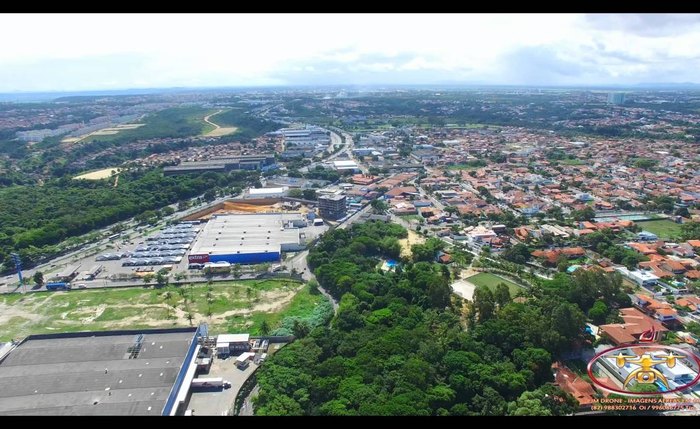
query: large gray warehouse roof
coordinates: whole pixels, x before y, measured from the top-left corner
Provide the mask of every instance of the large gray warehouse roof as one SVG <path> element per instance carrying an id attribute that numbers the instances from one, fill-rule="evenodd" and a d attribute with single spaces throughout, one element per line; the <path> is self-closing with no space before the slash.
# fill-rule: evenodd
<path id="1" fill-rule="evenodd" d="M 293 228 L 280 229 L 287 223 L 292 220 L 302 221 L 301 213 L 266 213 L 264 214 L 244 214 L 216 215 L 209 220 L 203 231 L 198 237 L 192 248 L 190 254 L 224 254 L 240 252 L 245 253 L 262 252 L 266 250 L 272 252 L 279 252 L 282 244 L 299 243 L 299 229 Z"/>
<path id="2" fill-rule="evenodd" d="M 196 328 L 166 330 L 144 330 L 141 349 L 135 358 L 131 348 L 139 335 L 137 331 L 47 335 L 30 337 L 13 350 L 5 360 L 0 363 L 0 415 L 161 415 L 194 336 Z"/>

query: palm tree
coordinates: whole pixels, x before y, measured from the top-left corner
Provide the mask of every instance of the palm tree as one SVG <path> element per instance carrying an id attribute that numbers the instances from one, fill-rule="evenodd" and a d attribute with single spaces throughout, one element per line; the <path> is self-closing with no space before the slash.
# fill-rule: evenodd
<path id="1" fill-rule="evenodd" d="M 262 336 L 266 336 L 269 335 L 270 331 L 270 327 L 267 321 L 268 320 L 263 320 L 260 326 L 260 330 L 259 328 L 260 333 Z"/>

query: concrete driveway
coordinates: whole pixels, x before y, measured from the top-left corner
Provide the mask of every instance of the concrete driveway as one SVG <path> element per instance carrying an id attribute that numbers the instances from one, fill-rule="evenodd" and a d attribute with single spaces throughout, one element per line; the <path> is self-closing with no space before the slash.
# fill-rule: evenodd
<path id="1" fill-rule="evenodd" d="M 213 391 L 192 392 L 187 408 L 188 409 L 194 410 L 193 415 L 198 416 L 211 415 L 227 415 L 228 411 L 232 409 L 236 397 L 245 380 L 255 371 L 257 365 L 251 362 L 249 366 L 244 370 L 239 370 L 235 365 L 235 357 L 224 360 L 215 359 L 208 374 L 199 375 L 198 378 L 220 377 L 231 382 L 231 388 Z"/>

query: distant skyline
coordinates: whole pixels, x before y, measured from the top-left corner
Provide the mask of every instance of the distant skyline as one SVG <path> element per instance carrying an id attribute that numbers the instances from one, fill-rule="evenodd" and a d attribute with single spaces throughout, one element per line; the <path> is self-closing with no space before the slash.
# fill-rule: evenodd
<path id="1" fill-rule="evenodd" d="M 0 92 L 73 91 L 184 87 L 222 87 L 324 85 L 518 85 L 549 86 L 636 85 L 642 83 L 700 83 L 700 14 L 288 14 L 1 14 L 0 36 L 4 42 L 0 54 Z"/>

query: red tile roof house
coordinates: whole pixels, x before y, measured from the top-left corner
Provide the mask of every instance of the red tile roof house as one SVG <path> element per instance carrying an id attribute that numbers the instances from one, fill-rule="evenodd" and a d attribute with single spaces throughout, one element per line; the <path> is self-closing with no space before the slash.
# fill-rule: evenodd
<path id="1" fill-rule="evenodd" d="M 575 397 L 581 408 L 590 408 L 597 400 L 595 396 L 595 391 L 592 385 L 578 376 L 561 362 L 558 361 L 552 364 L 552 369 L 554 373 L 555 383 L 557 385 L 564 391 Z"/>
<path id="2" fill-rule="evenodd" d="M 601 334 L 607 337 L 616 345 L 630 344 L 637 343 L 641 334 L 646 331 L 649 331 L 653 327 L 656 333 L 655 341 L 660 341 L 668 330 L 658 320 L 646 315 L 636 308 L 625 308 L 620 310 L 620 315 L 626 323 L 610 324 L 600 326 Z"/>
<path id="3" fill-rule="evenodd" d="M 700 306 L 700 299 L 696 296 L 683 296 L 685 297 L 675 299 L 676 304 L 682 307 L 688 307 L 692 311 L 696 311 Z"/>
<path id="4" fill-rule="evenodd" d="M 397 187 L 392 189 L 388 191 L 384 194 L 386 198 L 393 198 L 401 196 L 409 196 L 418 195 L 418 190 L 412 186 L 406 187 Z"/>
<path id="5" fill-rule="evenodd" d="M 573 259 L 585 256 L 585 250 L 580 247 L 573 247 L 569 248 L 565 248 L 548 250 L 545 251 L 541 250 L 537 250 L 530 253 L 537 258 L 541 258 L 545 259 L 548 263 L 552 264 L 556 264 L 558 257 L 563 254 L 569 259 Z"/>

